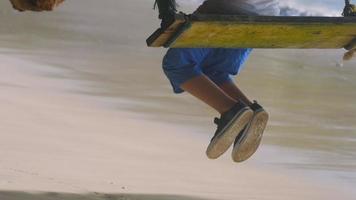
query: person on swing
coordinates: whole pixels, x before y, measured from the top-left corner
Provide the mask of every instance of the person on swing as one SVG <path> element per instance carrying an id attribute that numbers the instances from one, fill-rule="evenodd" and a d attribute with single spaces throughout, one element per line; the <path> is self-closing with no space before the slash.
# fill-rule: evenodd
<path id="1" fill-rule="evenodd" d="M 174 93 L 188 92 L 220 113 L 221 117 L 214 120 L 217 125 L 217 129 L 206 151 L 208 158 L 212 159 L 216 159 L 222 155 L 233 145 L 232 158 L 235 162 L 241 162 L 246 160 L 252 156 L 259 147 L 269 116 L 267 112 L 256 101 L 252 102 L 239 88 L 230 77 L 239 73 L 252 50 L 247 48 L 236 48 L 232 49 L 218 48 L 172 48 L 167 51 L 162 63 L 164 72 L 172 85 Z M 246 15 L 279 15 L 279 9 L 277 0 L 206 0 L 195 12 L 195 14 L 223 14 Z M 158 6 L 162 29 L 168 27 L 174 20 L 174 16 L 176 12 L 176 4 L 175 0 L 156 0 L 154 4 Z"/>

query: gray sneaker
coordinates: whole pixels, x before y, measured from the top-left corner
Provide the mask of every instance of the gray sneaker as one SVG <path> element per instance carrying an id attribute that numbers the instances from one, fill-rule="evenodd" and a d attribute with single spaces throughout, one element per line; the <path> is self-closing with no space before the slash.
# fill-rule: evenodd
<path id="1" fill-rule="evenodd" d="M 246 127 L 238 136 L 235 140 L 234 147 L 232 153 L 232 159 L 236 162 L 242 162 L 250 158 L 257 150 L 260 145 L 265 128 L 266 128 L 269 117 L 268 113 L 256 102 L 250 106 L 254 113 L 252 119 Z"/>
<path id="2" fill-rule="evenodd" d="M 251 120 L 253 116 L 253 111 L 246 105 L 242 103 L 238 103 L 227 112 L 221 115 L 221 119 L 215 118 L 214 123 L 218 124 L 218 126 L 214 136 L 211 141 L 206 151 L 208 158 L 212 159 L 216 159 L 226 152 L 230 147 L 233 143 L 235 139 L 238 135 Z"/>

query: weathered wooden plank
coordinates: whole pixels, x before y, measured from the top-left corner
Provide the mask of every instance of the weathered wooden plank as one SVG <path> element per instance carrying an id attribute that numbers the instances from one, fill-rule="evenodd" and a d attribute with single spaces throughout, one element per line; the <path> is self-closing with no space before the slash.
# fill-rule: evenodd
<path id="1" fill-rule="evenodd" d="M 155 47 L 167 46 L 176 35 L 177 34 L 178 34 L 181 27 L 185 24 L 187 20 L 185 16 L 181 14 L 177 14 L 176 17 L 175 21 L 167 28 L 165 29 L 160 28 L 155 31 L 146 41 L 148 46 Z"/>
<path id="2" fill-rule="evenodd" d="M 190 28 L 183 32 L 170 46 L 174 48 L 188 47 L 193 48 L 203 47 L 210 48 L 236 48 L 240 47 L 257 48 L 342 48 L 348 45 L 356 36 L 356 17 L 293 17 L 259 16 L 216 15 L 191 15 L 188 20 L 190 24 Z"/>
<path id="3" fill-rule="evenodd" d="M 305 24 L 322 23 L 326 23 L 331 24 L 340 23 L 344 24 L 347 23 L 356 24 L 356 18 L 352 17 L 334 17 L 312 16 L 261 16 L 231 15 L 215 15 L 211 14 L 207 15 L 200 14 L 190 15 L 190 20 L 193 22 L 199 22 L 197 21 L 206 22 L 210 21 L 221 22 L 228 22 L 251 23 L 257 23 L 261 22 L 272 23 L 301 23 Z"/>

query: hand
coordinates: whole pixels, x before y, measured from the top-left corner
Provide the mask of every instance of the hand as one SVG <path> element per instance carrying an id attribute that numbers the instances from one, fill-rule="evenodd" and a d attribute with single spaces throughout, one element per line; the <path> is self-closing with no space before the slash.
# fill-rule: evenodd
<path id="1" fill-rule="evenodd" d="M 50 11 L 54 9 L 57 6 L 65 0 L 36 0 L 36 6 L 42 10 L 46 10 Z"/>
<path id="2" fill-rule="evenodd" d="M 31 10 L 32 11 L 50 11 L 54 9 L 57 6 L 65 0 L 10 0 L 10 1 L 12 4 L 14 9 L 21 11 Z"/>

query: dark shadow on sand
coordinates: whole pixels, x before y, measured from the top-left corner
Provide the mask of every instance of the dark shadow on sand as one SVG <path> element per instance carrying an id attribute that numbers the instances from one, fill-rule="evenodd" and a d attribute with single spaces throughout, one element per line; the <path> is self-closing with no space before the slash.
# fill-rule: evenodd
<path id="1" fill-rule="evenodd" d="M 36 193 L 12 191 L 0 191 L 0 200 L 210 200 L 212 199 L 207 199 L 195 197 L 175 195 L 171 195 L 149 194 L 112 194 L 98 193 L 76 194 L 64 193 L 48 192 Z"/>

